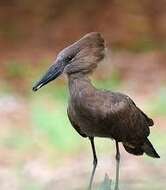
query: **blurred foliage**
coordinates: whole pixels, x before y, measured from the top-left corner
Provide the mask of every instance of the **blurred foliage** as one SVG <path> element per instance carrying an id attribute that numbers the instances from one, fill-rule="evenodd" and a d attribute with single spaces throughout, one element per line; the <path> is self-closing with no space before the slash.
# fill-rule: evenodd
<path id="1" fill-rule="evenodd" d="M 115 89 L 120 88 L 121 83 L 122 85 L 122 80 L 119 72 L 115 70 L 114 70 L 110 73 L 110 77 L 108 79 L 108 77 L 105 79 L 95 79 L 91 81 L 94 83 L 94 86 L 100 89 L 104 89 L 111 90 Z"/>
<path id="2" fill-rule="evenodd" d="M 14 0 L 10 1 L 0 1 L 0 35 L 1 41 L 0 46 L 2 50 L 0 53 L 2 61 L 0 70 L 2 79 L 3 79 L 1 91 L 14 91 L 19 92 L 25 95 L 29 94 L 32 82 L 35 76 L 39 76 L 41 72 L 48 63 L 51 62 L 52 57 L 49 58 L 48 52 L 57 52 L 70 43 L 78 39 L 87 32 L 96 31 L 101 32 L 108 43 L 107 45 L 113 50 L 127 50 L 137 52 L 145 52 L 153 50 L 159 50 L 164 52 L 166 48 L 166 5 L 165 0 L 161 0 L 157 1 L 153 0 L 145 0 L 141 1 L 137 0 L 133 1 L 111 0 L 105 0 L 104 3 L 100 0 L 86 0 L 82 2 L 74 0 L 41 0 L 39 7 L 37 1 L 27 0 Z M 113 71 L 110 80 L 102 81 L 106 88 L 119 85 L 121 81 L 120 77 L 121 73 Z M 99 80 L 97 80 L 96 85 L 100 87 L 101 85 Z M 61 93 L 55 95 L 60 97 L 66 95 Z"/>
<path id="3" fill-rule="evenodd" d="M 66 113 L 66 108 L 60 107 L 56 104 L 54 109 L 50 112 L 45 110 L 49 109 L 44 106 L 45 105 L 42 106 L 38 104 L 32 110 L 32 121 L 36 127 L 34 132 L 40 138 L 45 137 L 44 139 L 48 141 L 49 144 L 53 146 L 67 151 L 68 150 L 69 150 L 71 146 L 73 150 L 77 147 L 79 138 L 73 131 L 73 130 L 69 123 Z"/>
<path id="4" fill-rule="evenodd" d="M 5 66 L 7 77 L 10 79 L 17 78 L 21 79 L 29 77 L 28 76 L 28 71 L 30 71 L 28 67 L 28 64 L 24 63 L 20 63 L 17 61 L 11 61 L 7 63 L 6 62 Z"/>
<path id="5" fill-rule="evenodd" d="M 156 97 L 155 99 L 154 97 L 153 104 L 149 103 L 150 104 L 150 108 L 151 112 L 155 115 L 162 116 L 166 116 L 166 88 L 161 88 L 161 90 L 159 91 L 157 96 Z"/>
<path id="6" fill-rule="evenodd" d="M 14 0 L 10 1 L 1 1 L 0 6 L 0 35 L 3 39 L 1 45 L 9 47 L 17 46 L 25 47 L 34 45 L 36 47 L 61 47 L 68 41 L 74 40 L 81 35 L 91 31 L 98 31 L 102 32 L 107 40 L 111 42 L 113 48 L 143 49 L 163 47 L 166 37 L 166 23 L 165 25 L 166 14 L 165 10 L 166 6 L 165 0 L 161 0 L 157 1 L 153 0 L 143 0 L 141 1 L 137 0 L 133 1 L 113 0 L 105 0 L 104 3 L 100 0 L 84 0 L 83 2 L 75 0 L 41 0 L 39 7 L 37 1 L 27 0 L 19 1 L 21 0 Z"/>

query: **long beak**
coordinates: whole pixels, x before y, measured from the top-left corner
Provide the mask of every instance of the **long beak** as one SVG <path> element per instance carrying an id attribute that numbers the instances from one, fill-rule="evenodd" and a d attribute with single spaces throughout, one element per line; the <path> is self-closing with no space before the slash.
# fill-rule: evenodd
<path id="1" fill-rule="evenodd" d="M 42 87 L 43 86 L 55 79 L 60 75 L 62 74 L 65 66 L 65 63 L 61 61 L 54 61 L 56 62 L 52 65 L 41 79 L 42 80 L 40 80 L 34 85 L 32 90 L 35 91 L 36 91 Z"/>

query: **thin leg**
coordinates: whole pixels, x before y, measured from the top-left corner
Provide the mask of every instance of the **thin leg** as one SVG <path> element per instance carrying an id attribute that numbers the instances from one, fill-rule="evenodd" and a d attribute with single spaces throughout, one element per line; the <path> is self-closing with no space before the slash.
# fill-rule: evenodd
<path id="1" fill-rule="evenodd" d="M 119 190 L 119 170 L 120 158 L 120 154 L 118 141 L 116 141 L 116 177 L 115 186 L 114 190 Z"/>
<path id="2" fill-rule="evenodd" d="M 91 144 L 93 155 L 93 168 L 90 179 L 88 190 L 91 190 L 92 189 L 92 185 L 95 172 L 97 164 L 97 159 L 95 147 L 94 141 L 94 137 L 89 137 Z"/>

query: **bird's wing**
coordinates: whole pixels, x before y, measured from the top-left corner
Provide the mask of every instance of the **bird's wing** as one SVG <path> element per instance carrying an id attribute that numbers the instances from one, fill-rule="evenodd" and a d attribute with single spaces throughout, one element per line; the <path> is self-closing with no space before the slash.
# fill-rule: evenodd
<path id="1" fill-rule="evenodd" d="M 153 126 L 154 124 L 153 120 L 146 115 L 140 108 L 138 108 L 132 99 L 130 97 L 130 101 L 136 106 L 134 107 L 137 107 L 137 108 L 141 113 L 142 115 L 145 119 L 148 125 L 149 126 Z"/>
<path id="2" fill-rule="evenodd" d="M 145 138 L 149 135 L 150 131 L 148 126 L 152 124 L 152 122 L 135 104 L 129 97 L 123 94 L 119 93 L 110 93 L 109 100 L 110 98 L 110 109 L 108 109 L 108 104 L 107 107 L 107 111 L 106 115 L 108 122 L 112 125 L 111 130 L 112 130 L 112 134 L 115 134 L 115 138 L 119 138 L 120 140 L 127 141 L 129 140 L 138 141 Z"/>

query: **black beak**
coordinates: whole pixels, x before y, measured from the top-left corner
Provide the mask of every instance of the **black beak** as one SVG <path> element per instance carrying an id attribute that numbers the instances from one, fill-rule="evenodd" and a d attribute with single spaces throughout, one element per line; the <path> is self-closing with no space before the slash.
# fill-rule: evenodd
<path id="1" fill-rule="evenodd" d="M 56 61 L 55 64 L 52 65 L 48 70 L 44 76 L 34 85 L 32 90 L 35 91 L 36 91 L 42 87 L 43 86 L 55 79 L 60 75 L 62 74 L 65 66 L 65 63 L 61 61 Z"/>

